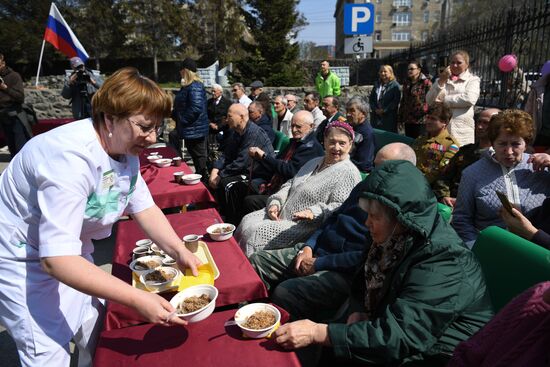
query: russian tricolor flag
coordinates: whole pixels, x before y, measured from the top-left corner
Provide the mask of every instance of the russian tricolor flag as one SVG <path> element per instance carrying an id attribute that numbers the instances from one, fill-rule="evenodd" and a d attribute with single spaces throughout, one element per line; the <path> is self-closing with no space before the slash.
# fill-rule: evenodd
<path id="1" fill-rule="evenodd" d="M 77 56 L 84 62 L 90 57 L 68 25 L 53 2 L 52 4 L 49 13 L 46 30 L 44 35 L 44 39 L 70 58 Z"/>

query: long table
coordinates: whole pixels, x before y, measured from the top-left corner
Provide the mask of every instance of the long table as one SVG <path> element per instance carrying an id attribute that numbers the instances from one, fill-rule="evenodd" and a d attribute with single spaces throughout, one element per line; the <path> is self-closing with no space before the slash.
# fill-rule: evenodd
<path id="1" fill-rule="evenodd" d="M 207 244 L 220 271 L 220 275 L 214 285 L 219 289 L 219 295 L 216 303 L 217 307 L 237 304 L 241 302 L 262 299 L 268 296 L 266 288 L 253 269 L 233 237 L 226 241 L 216 242 L 209 239 L 205 229 L 216 222 L 221 223 L 221 218 L 215 209 L 210 209 L 191 211 L 184 213 L 168 215 L 167 217 L 177 234 L 181 237 L 187 234 L 197 234 L 204 235 L 203 239 Z M 144 234 L 135 221 L 127 221 L 118 223 L 112 266 L 112 274 L 128 283 L 131 283 L 132 273 L 128 266 L 131 260 L 132 251 L 137 240 L 144 238 Z M 146 321 L 134 310 L 111 301 L 107 306 L 107 311 L 103 330 L 110 330 L 140 324 Z M 173 294 L 167 294 L 167 298 L 171 297 Z"/>
<path id="2" fill-rule="evenodd" d="M 98 367 L 131 366 L 140 367 L 161 366 L 165 367 L 194 366 L 214 366 L 235 367 L 268 365 L 272 366 L 299 367 L 300 363 L 295 353 L 282 350 L 272 339 L 245 339 L 236 325 L 225 326 L 225 322 L 233 319 L 236 309 L 213 313 L 209 318 L 197 323 L 188 325 L 184 327 L 178 326 L 165 327 L 149 324 L 101 332 L 94 359 L 94 366 Z M 286 321 L 288 314 L 282 312 L 282 323 Z"/>
<path id="3" fill-rule="evenodd" d="M 147 184 L 155 203 L 162 209 L 166 208 L 179 207 L 189 204 L 199 204 L 203 207 L 212 207 L 216 206 L 216 202 L 213 196 L 202 182 L 195 185 L 181 185 L 175 182 L 173 172 L 183 171 L 186 175 L 194 172 L 183 161 L 179 167 L 173 166 L 162 168 L 148 162 L 146 158 L 151 152 L 157 152 L 165 158 L 172 158 L 178 155 L 176 151 L 169 147 L 161 147 L 159 148 L 150 148 L 146 149 L 140 154 L 141 174 Z"/>

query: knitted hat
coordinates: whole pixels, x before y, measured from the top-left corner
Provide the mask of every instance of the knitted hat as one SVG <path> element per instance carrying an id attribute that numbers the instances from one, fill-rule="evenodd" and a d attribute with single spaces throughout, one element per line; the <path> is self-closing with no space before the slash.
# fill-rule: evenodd
<path id="1" fill-rule="evenodd" d="M 75 69 L 82 65 L 84 65 L 84 62 L 78 57 L 74 57 L 70 59 L 70 64 L 71 68 Z"/>
<path id="2" fill-rule="evenodd" d="M 324 136 L 327 136 L 329 132 L 332 128 L 339 128 L 343 129 L 351 136 L 351 140 L 354 141 L 355 137 L 355 133 L 351 125 L 344 121 L 337 120 L 330 122 L 326 127 L 324 132 Z"/>
<path id="3" fill-rule="evenodd" d="M 196 63 L 193 59 L 189 58 L 187 58 L 183 60 L 181 64 L 181 69 L 186 69 L 196 73 L 197 70 Z"/>

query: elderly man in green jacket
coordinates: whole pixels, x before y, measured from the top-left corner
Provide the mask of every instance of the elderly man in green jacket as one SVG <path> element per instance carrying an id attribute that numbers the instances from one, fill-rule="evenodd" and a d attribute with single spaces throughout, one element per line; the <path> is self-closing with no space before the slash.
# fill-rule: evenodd
<path id="1" fill-rule="evenodd" d="M 340 78 L 334 73 L 330 70 L 330 66 L 328 60 L 323 60 L 321 63 L 321 70 L 317 74 L 315 80 L 315 84 L 317 91 L 322 99 L 326 96 L 340 96 L 341 93 L 340 88 Z"/>
<path id="2" fill-rule="evenodd" d="M 369 214 L 365 225 L 369 228 L 372 244 L 365 255 L 364 267 L 359 271 L 353 284 L 347 312 L 341 323 L 324 324 L 301 320 L 281 326 L 275 333 L 276 342 L 288 349 L 300 348 L 313 344 L 320 344 L 331 348 L 335 365 L 349 365 L 352 361 L 371 366 L 445 366 L 457 344 L 473 335 L 492 317 L 492 310 L 481 268 L 476 258 L 437 211 L 437 201 L 421 172 L 408 161 L 388 161 L 379 166 L 366 178 L 364 191 L 358 204 Z"/>

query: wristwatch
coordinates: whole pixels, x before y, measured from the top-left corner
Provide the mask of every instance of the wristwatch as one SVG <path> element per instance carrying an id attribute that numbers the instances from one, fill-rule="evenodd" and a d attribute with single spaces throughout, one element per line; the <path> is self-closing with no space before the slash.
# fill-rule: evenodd
<path id="1" fill-rule="evenodd" d="M 261 157 L 262 160 L 265 159 L 266 155 L 266 153 L 264 152 Z"/>

